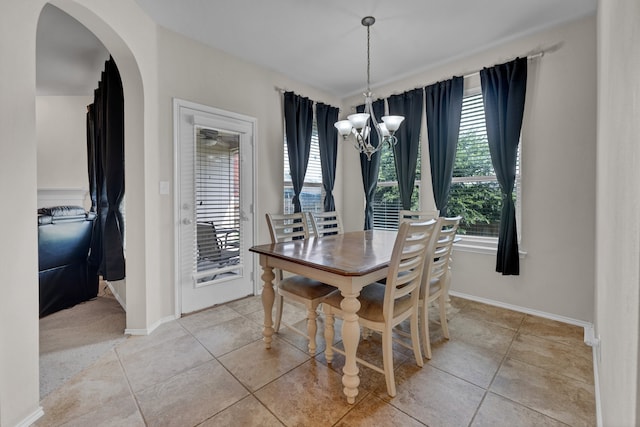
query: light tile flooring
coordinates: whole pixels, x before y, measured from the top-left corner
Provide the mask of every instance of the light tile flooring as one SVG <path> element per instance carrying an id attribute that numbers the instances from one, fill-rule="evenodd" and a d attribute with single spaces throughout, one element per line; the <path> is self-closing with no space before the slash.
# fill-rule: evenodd
<path id="1" fill-rule="evenodd" d="M 319 426 L 580 426 L 596 424 L 591 349 L 582 343 L 583 333 L 581 328 L 453 297 L 450 317 L 451 341 L 443 339 L 436 318 L 431 321 L 433 357 L 420 369 L 409 351 L 399 345 L 395 349 L 397 396 L 389 399 L 382 375 L 362 366 L 360 392 L 354 405 L 348 405 L 342 392 L 341 373 L 343 359 L 339 354 L 328 367 L 324 358 L 323 323 L 319 325 L 317 354 L 313 358 L 307 354 L 305 340 L 284 327 L 276 337 L 270 350 L 266 350 L 261 340 L 262 306 L 259 297 L 251 297 L 184 317 L 161 326 L 148 337 L 132 336 L 120 343 L 92 366 L 50 394 L 41 402 L 45 412 L 37 426 Z M 375 335 L 360 344 L 359 351 L 364 358 L 380 362 L 379 342 Z M 295 307 L 285 306 L 285 320 L 304 326 L 304 311 Z M 339 327 L 335 339 L 340 340 Z"/>

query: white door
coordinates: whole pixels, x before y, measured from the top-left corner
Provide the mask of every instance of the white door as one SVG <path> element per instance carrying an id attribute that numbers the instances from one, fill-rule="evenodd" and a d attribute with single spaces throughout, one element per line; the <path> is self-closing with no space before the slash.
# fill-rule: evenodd
<path id="1" fill-rule="evenodd" d="M 180 100 L 174 100 L 174 109 L 176 172 L 176 258 L 178 311 L 182 314 L 191 312 L 246 296 L 254 293 L 253 274 L 254 259 L 247 250 L 253 243 L 253 211 L 254 189 L 253 141 L 256 121 L 252 118 Z"/>

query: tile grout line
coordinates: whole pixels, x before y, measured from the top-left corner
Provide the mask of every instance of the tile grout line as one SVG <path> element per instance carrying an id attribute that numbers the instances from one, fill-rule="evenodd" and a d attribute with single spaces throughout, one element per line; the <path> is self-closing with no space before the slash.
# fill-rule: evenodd
<path id="1" fill-rule="evenodd" d="M 250 396 L 252 397 L 281 423 L 285 426 L 288 425 L 269 409 L 255 393 L 295 369 L 311 360 L 311 356 L 306 360 L 265 384 L 259 388 L 254 392 L 238 378 L 200 341 L 191 331 L 187 330 L 187 331 L 222 367 L 225 371 L 241 385 L 249 394 L 215 413 L 198 424 L 199 425 L 209 420 L 228 409 Z M 257 339 L 221 355 L 223 356 L 259 341 L 262 341 L 262 338 Z M 241 317 L 255 323 L 252 319 L 232 307 L 228 307 L 237 313 Z M 283 341 L 297 349 L 297 347 L 283 339 Z M 224 321 L 219 324 L 225 323 Z"/>
<path id="2" fill-rule="evenodd" d="M 469 422 L 469 426 L 472 425 L 481 407 L 490 391 L 491 387 L 499 373 L 501 368 L 502 368 L 515 341 L 525 320 L 526 316 L 525 314 L 520 321 L 518 327 L 515 332 L 508 347 L 505 352 L 499 365 L 486 388 L 484 393 L 474 413 Z"/>

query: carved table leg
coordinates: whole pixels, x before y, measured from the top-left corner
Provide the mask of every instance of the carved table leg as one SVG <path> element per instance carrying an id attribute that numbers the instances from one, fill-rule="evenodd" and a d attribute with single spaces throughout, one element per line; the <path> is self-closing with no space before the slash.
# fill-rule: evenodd
<path id="1" fill-rule="evenodd" d="M 345 364 L 343 370 L 342 382 L 344 386 L 343 392 L 347 397 L 348 403 L 353 404 L 358 393 L 358 387 L 360 382 L 358 374 L 359 370 L 356 363 L 356 353 L 360 336 L 360 331 L 357 312 L 360 310 L 360 303 L 357 298 L 360 293 L 345 294 L 343 291 L 343 299 L 341 303 L 341 308 L 344 314 L 342 329 L 342 336 L 345 353 Z"/>
<path id="2" fill-rule="evenodd" d="M 275 297 L 275 294 L 273 286 L 273 281 L 275 275 L 271 267 L 263 265 L 263 271 L 262 278 L 263 282 L 262 301 L 264 312 L 264 319 L 263 340 L 267 349 L 271 348 L 272 336 L 274 332 L 272 314 L 272 310 Z"/>

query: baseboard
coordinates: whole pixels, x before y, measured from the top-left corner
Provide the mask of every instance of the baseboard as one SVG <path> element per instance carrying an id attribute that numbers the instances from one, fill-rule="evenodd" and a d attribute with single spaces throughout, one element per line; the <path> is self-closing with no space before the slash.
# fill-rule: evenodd
<path id="1" fill-rule="evenodd" d="M 128 329 L 130 328 L 125 329 L 125 334 L 134 335 L 148 335 L 150 334 L 161 325 L 177 319 L 178 317 L 174 315 L 170 315 L 155 322 L 146 329 Z"/>
<path id="2" fill-rule="evenodd" d="M 598 345 L 592 346 L 592 357 L 593 361 L 594 381 L 595 399 L 596 413 L 596 419 L 598 427 L 603 427 L 603 423 L 601 407 L 601 399 L 599 381 L 598 358 L 599 342 Z"/>
<path id="3" fill-rule="evenodd" d="M 601 404 L 598 369 L 598 353 L 600 341 L 595 335 L 594 325 L 592 323 L 557 315 L 519 306 L 470 295 L 450 290 L 449 294 L 461 298 L 475 301 L 515 311 L 565 323 L 581 327 L 584 329 L 584 343 L 592 348 L 592 353 L 594 377 L 594 383 L 597 427 L 603 427 L 602 419 Z"/>
<path id="4" fill-rule="evenodd" d="M 44 412 L 42 407 L 37 407 L 39 408 L 27 417 L 18 423 L 17 422 L 16 427 L 28 427 L 32 425 L 40 418 L 44 415 Z"/>
<path id="5" fill-rule="evenodd" d="M 584 329 L 584 340 L 587 345 L 593 346 L 595 343 L 595 338 L 593 334 L 594 327 L 592 323 L 571 318 L 528 308 L 514 305 L 458 292 L 454 291 L 449 291 L 450 295 L 491 305 L 515 311 L 565 323 L 581 327 Z"/>
<path id="6" fill-rule="evenodd" d="M 115 290 L 112 284 L 108 281 L 106 281 L 108 287 L 111 293 L 118 302 L 122 307 L 125 312 L 127 311 L 126 308 L 126 304 Z"/>

